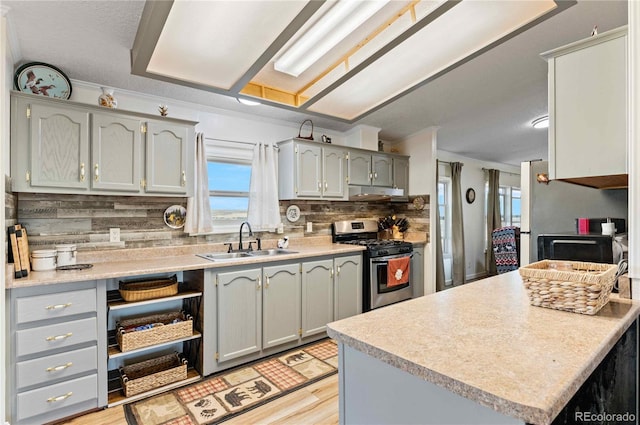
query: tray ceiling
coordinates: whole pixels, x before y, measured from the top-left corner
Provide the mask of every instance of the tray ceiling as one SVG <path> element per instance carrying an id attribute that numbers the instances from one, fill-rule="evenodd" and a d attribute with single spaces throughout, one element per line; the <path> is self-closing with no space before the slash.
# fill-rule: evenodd
<path id="1" fill-rule="evenodd" d="M 530 1 L 441 1 L 415 0 L 382 2 L 375 13 L 341 39 L 329 50 L 296 76 L 276 70 L 275 62 L 306 34 L 319 28 L 325 18 L 344 2 L 371 3 L 375 0 L 301 1 L 177 1 L 170 2 L 146 2 L 132 51 L 132 73 L 236 97 L 251 98 L 270 105 L 353 122 L 449 71 L 574 3 L 548 0 Z M 323 40 L 331 38 L 332 32 L 325 30 Z M 309 55 L 319 47 L 307 45 Z"/>

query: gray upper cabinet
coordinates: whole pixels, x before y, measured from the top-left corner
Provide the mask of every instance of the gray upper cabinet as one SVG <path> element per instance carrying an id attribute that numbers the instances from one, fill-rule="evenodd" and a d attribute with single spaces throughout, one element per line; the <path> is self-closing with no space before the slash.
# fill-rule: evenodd
<path id="1" fill-rule="evenodd" d="M 195 155 L 194 122 L 165 118 L 161 120 L 152 115 L 116 110 L 57 99 L 14 92 L 11 96 L 11 164 L 12 190 L 18 192 L 37 192 L 50 193 L 189 196 L 193 191 L 193 178 Z"/>
<path id="2" fill-rule="evenodd" d="M 362 313 L 362 278 L 361 255 L 353 255 L 345 257 L 338 257 L 334 259 L 335 274 L 334 281 L 334 320 L 339 320 Z"/>
<path id="3" fill-rule="evenodd" d="M 302 141 L 298 139 L 292 139 L 279 143 L 279 199 L 330 199 L 347 200 L 346 171 L 347 150 L 339 147 L 325 146 L 316 142 Z"/>
<path id="4" fill-rule="evenodd" d="M 80 110 L 60 108 L 53 105 L 37 103 L 30 105 L 26 102 L 13 103 L 12 111 L 12 142 L 12 162 L 14 190 L 28 188 L 32 191 L 44 191 L 60 189 L 74 190 L 84 193 L 89 189 L 88 169 L 89 163 L 89 113 Z M 24 134 L 28 138 L 18 140 L 18 134 Z"/>
<path id="5" fill-rule="evenodd" d="M 260 351 L 262 347 L 261 331 L 262 327 L 262 268 L 257 268 L 240 271 L 217 273 L 217 304 L 216 308 L 218 315 L 218 341 L 219 361 L 222 362 Z"/>
<path id="6" fill-rule="evenodd" d="M 91 174 L 92 188 L 104 190 L 138 193 L 140 189 L 141 169 L 141 121 L 117 115 L 94 113 L 92 117 L 92 149 Z"/>
<path id="7" fill-rule="evenodd" d="M 372 178 L 371 170 L 372 166 L 372 158 L 370 153 L 353 150 L 349 152 L 348 167 L 349 184 L 354 185 L 370 185 Z"/>
<path id="8" fill-rule="evenodd" d="M 393 186 L 393 158 L 387 155 L 381 154 L 372 154 L 372 186 L 378 186 L 389 187 Z"/>
<path id="9" fill-rule="evenodd" d="M 146 130 L 147 137 L 146 150 L 146 191 L 150 193 L 173 193 L 183 195 L 192 192 L 193 182 L 192 172 L 193 168 L 188 166 L 194 162 L 193 154 L 189 160 L 189 148 L 196 142 L 188 137 L 190 133 L 187 127 L 159 122 L 149 121 Z"/>
<path id="10" fill-rule="evenodd" d="M 391 155 L 384 153 L 372 153 L 371 151 L 350 149 L 348 156 L 348 182 L 350 185 L 363 186 L 374 186 L 387 187 L 408 188 L 408 157 Z"/>
<path id="11" fill-rule="evenodd" d="M 393 157 L 393 187 L 399 189 L 403 189 L 406 196 L 408 194 L 409 186 L 409 158 Z"/>
<path id="12" fill-rule="evenodd" d="M 605 188 L 627 186 L 627 101 L 627 27 L 624 26 L 542 54 L 548 62 L 549 118 L 549 177 L 593 187 Z"/>
<path id="13" fill-rule="evenodd" d="M 302 263 L 302 338 L 322 332 L 326 332 L 326 324 L 333 321 L 334 312 L 333 297 L 333 277 L 334 271 L 332 259 L 312 261 Z"/>

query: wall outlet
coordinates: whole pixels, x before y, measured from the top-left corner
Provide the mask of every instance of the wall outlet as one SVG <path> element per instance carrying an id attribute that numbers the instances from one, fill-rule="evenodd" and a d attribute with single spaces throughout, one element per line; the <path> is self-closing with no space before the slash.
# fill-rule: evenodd
<path id="1" fill-rule="evenodd" d="M 313 223 L 311 222 L 307 222 L 306 225 L 306 231 L 308 232 L 312 232 L 313 230 Z"/>
<path id="2" fill-rule="evenodd" d="M 120 242 L 120 228 L 110 228 L 109 231 L 109 242 Z"/>

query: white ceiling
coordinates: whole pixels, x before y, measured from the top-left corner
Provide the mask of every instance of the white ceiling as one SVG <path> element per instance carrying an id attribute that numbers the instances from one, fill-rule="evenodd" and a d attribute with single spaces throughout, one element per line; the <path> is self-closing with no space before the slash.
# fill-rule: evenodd
<path id="1" fill-rule="evenodd" d="M 25 62 L 40 61 L 58 66 L 72 79 L 177 99 L 299 123 L 310 116 L 317 127 L 345 131 L 360 123 L 381 128 L 380 138 L 389 141 L 397 140 L 431 126 L 438 126 L 438 149 L 481 160 L 517 165 L 522 161 L 547 157 L 546 131 L 532 129 L 529 122 L 547 112 L 546 63 L 538 56 L 542 52 L 587 37 L 595 24 L 602 32 L 627 24 L 627 1 L 580 1 L 575 5 L 475 58 L 352 124 L 267 105 L 247 107 L 226 96 L 138 76 L 131 74 L 130 54 L 145 1 L 108 1 L 98 0 L 30 1 L 2 0 L 2 6 L 10 8 L 7 16 L 16 49 L 17 65 Z"/>

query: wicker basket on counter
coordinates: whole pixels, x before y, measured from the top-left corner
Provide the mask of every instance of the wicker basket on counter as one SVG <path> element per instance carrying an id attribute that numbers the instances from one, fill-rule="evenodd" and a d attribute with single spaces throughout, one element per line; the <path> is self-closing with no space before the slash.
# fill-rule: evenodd
<path id="1" fill-rule="evenodd" d="M 125 397 L 129 397 L 182 380 L 187 379 L 187 360 L 177 353 L 173 353 L 119 368 L 120 376 Z"/>
<path id="2" fill-rule="evenodd" d="M 123 319 L 117 323 L 116 332 L 116 340 L 122 352 L 131 351 L 140 348 L 185 338 L 193 335 L 193 317 L 183 312 L 171 312 L 169 313 L 155 314 L 133 318 Z M 147 325 L 153 325 L 149 329 L 133 330 L 130 328 L 143 327 Z"/>
<path id="3" fill-rule="evenodd" d="M 519 271 L 530 299 L 531 305 L 590 315 L 596 314 L 609 300 L 610 294 L 613 287 L 617 270 L 617 265 L 597 263 L 545 260 L 520 267 Z"/>
<path id="4" fill-rule="evenodd" d="M 168 278 L 156 279 L 150 279 L 127 281 L 119 281 L 119 291 L 123 299 L 128 302 L 135 301 L 140 301 L 157 298 L 176 295 L 178 292 L 178 285 L 177 276 L 175 275 Z"/>

